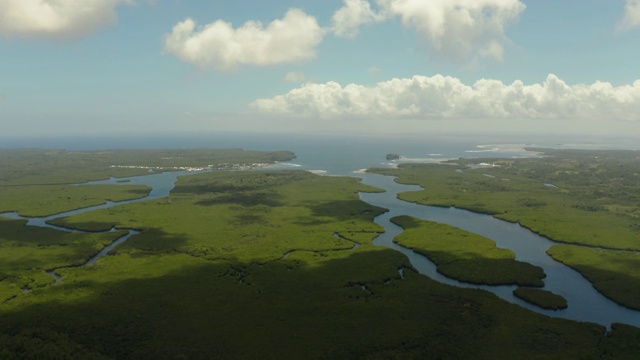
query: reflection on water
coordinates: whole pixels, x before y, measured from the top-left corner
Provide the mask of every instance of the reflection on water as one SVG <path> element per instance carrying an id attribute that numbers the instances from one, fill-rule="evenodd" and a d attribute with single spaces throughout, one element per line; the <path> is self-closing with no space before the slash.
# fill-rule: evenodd
<path id="1" fill-rule="evenodd" d="M 459 287 L 485 289 L 508 301 L 542 314 L 574 320 L 599 323 L 608 327 L 612 322 L 617 322 L 640 326 L 640 312 L 623 307 L 608 299 L 594 289 L 592 285 L 576 271 L 552 259 L 545 252 L 555 243 L 516 224 L 503 221 L 490 216 L 453 208 L 432 207 L 405 202 L 397 199 L 397 194 L 401 192 L 421 190 L 419 186 L 397 184 L 392 177 L 373 174 L 367 174 L 362 177 L 364 183 L 388 190 L 384 193 L 360 193 L 360 199 L 371 204 L 391 210 L 377 217 L 374 221 L 383 226 L 386 232 L 374 240 L 375 245 L 385 246 L 401 252 L 407 256 L 414 267 L 421 273 L 439 282 Z M 392 242 L 403 230 L 388 220 L 398 215 L 408 215 L 418 218 L 448 224 L 486 237 L 496 241 L 497 247 L 510 249 L 516 253 L 516 259 L 542 267 L 547 275 L 544 289 L 561 295 L 567 299 L 569 306 L 566 310 L 545 310 L 515 297 L 512 292 L 517 286 L 490 286 L 470 284 L 451 279 L 437 272 L 434 264 L 425 257 Z"/>

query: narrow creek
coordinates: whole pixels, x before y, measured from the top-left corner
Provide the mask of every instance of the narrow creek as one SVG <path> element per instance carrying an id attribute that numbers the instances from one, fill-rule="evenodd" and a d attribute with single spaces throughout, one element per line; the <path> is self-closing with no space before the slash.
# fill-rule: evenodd
<path id="1" fill-rule="evenodd" d="M 615 322 L 624 323 L 640 327 L 640 312 L 621 306 L 602 295 L 587 280 L 574 270 L 554 260 L 545 251 L 556 243 L 538 235 L 519 225 L 500 220 L 488 215 L 480 214 L 456 208 L 444 208 L 420 205 L 399 200 L 396 195 L 401 192 L 422 190 L 419 186 L 397 184 L 393 177 L 367 173 L 359 174 L 365 184 L 385 189 L 385 193 L 360 193 L 360 198 L 367 203 L 389 209 L 387 213 L 377 216 L 374 221 L 385 228 L 385 232 L 374 240 L 375 245 L 388 247 L 405 254 L 418 272 L 442 283 L 459 287 L 481 289 L 492 292 L 501 298 L 541 314 L 574 320 L 598 323 L 608 327 Z M 568 308 L 563 310 L 545 310 L 515 297 L 512 292 L 517 286 L 492 286 L 471 284 L 451 279 L 437 272 L 436 267 L 428 258 L 393 242 L 393 239 L 403 231 L 400 227 L 390 222 L 391 217 L 407 215 L 422 219 L 448 224 L 486 237 L 495 241 L 498 247 L 513 250 L 517 260 L 528 262 L 543 268 L 546 275 L 544 289 L 562 295 L 568 301 Z"/>
<path id="2" fill-rule="evenodd" d="M 454 208 L 443 208 L 420 205 L 397 200 L 397 194 L 401 192 L 421 190 L 419 186 L 397 184 L 393 177 L 357 172 L 357 176 L 363 178 L 363 183 L 386 190 L 384 193 L 360 193 L 360 198 L 369 204 L 389 209 L 389 211 L 375 218 L 375 222 L 384 227 L 385 232 L 373 240 L 375 244 L 393 249 L 406 255 L 415 269 L 420 273 L 442 283 L 454 286 L 487 290 L 508 301 L 541 314 L 574 320 L 598 323 L 608 327 L 615 321 L 640 327 L 640 312 L 623 307 L 608 299 L 594 289 L 588 281 L 574 270 L 550 258 L 545 252 L 555 243 L 528 230 L 517 224 L 509 223 L 490 216 Z M 447 224 L 484 236 L 496 241 L 498 247 L 510 249 L 516 253 L 516 259 L 542 267 L 547 275 L 544 289 L 560 294 L 568 300 L 569 308 L 562 310 L 545 310 L 521 300 L 512 294 L 516 286 L 491 286 L 471 284 L 451 279 L 437 272 L 434 264 L 427 258 L 397 244 L 393 243 L 393 239 L 403 231 L 388 219 L 399 215 L 406 215 Z M 195 174 L 196 172 L 180 171 L 87 182 L 86 184 L 146 185 L 152 188 L 148 196 L 133 200 L 113 202 L 71 211 L 40 218 L 27 218 L 14 213 L 4 213 L 0 215 L 8 218 L 28 220 L 27 225 L 45 227 L 63 231 L 82 232 L 77 230 L 60 227 L 46 223 L 49 221 L 90 211 L 138 202 L 167 197 L 173 188 L 179 176 Z M 131 229 L 128 233 L 118 239 L 87 261 L 84 265 L 92 265 L 100 258 L 107 255 L 111 250 L 139 232 Z M 47 272 L 58 282 L 62 279 L 53 269 Z M 361 245 L 354 242 L 353 250 Z M 398 269 L 401 277 L 405 269 Z M 340 238 L 340 234 L 333 235 Z"/>
<path id="3" fill-rule="evenodd" d="M 87 207 L 43 217 L 25 217 L 20 215 L 16 212 L 0 213 L 0 216 L 11 219 L 27 220 L 26 226 L 33 226 L 49 228 L 61 231 L 77 233 L 89 233 L 85 231 L 58 226 L 48 223 L 52 220 L 80 214 L 86 212 L 155 199 L 163 198 L 169 196 L 170 192 L 175 186 L 178 176 L 195 174 L 200 172 L 178 171 L 175 172 L 166 172 L 122 178 L 112 178 L 105 180 L 91 181 L 75 185 L 80 186 L 99 184 L 128 185 L 145 185 L 150 187 L 151 189 L 148 195 L 140 198 L 116 202 L 108 201 L 104 204 Z M 80 266 L 87 266 L 94 265 L 98 259 L 108 255 L 114 248 L 128 240 L 132 236 L 140 233 L 140 231 L 130 229 L 127 233 L 106 246 Z M 60 282 L 63 278 L 55 271 L 60 268 L 56 268 L 45 271 L 54 279 L 55 284 Z M 114 228 L 106 232 L 112 232 L 117 230 Z"/>

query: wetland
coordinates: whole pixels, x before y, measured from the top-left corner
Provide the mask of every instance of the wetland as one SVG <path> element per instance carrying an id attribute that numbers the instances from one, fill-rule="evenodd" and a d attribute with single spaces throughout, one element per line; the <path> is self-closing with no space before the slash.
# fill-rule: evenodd
<path id="1" fill-rule="evenodd" d="M 218 163 L 239 164 L 234 171 L 203 171 L 146 186 L 142 180 L 150 169 L 117 167 L 69 170 L 61 161 L 55 184 L 60 191 L 43 191 L 37 215 L 46 218 L 46 227 L 24 226 L 29 219 L 0 219 L 2 255 L 6 257 L 0 277 L 1 322 L 0 349 L 2 356 L 55 354 L 65 357 L 120 358 L 126 357 L 193 358 L 255 358 L 333 357 L 348 358 L 487 358 L 504 357 L 537 358 L 621 358 L 638 354 L 638 328 L 586 315 L 580 322 L 563 319 L 562 312 L 576 307 L 569 295 L 567 310 L 533 310 L 515 300 L 507 302 L 502 293 L 513 293 L 513 286 L 491 293 L 476 283 L 490 283 L 503 265 L 521 267 L 536 275 L 525 281 L 504 281 L 521 285 L 549 286 L 554 271 L 511 253 L 492 235 L 449 224 L 441 229 L 456 241 L 469 236 L 482 245 L 472 256 L 501 253 L 480 264 L 470 275 L 482 277 L 466 284 L 464 274 L 440 283 L 427 276 L 407 255 L 378 245 L 395 231 L 383 219 L 406 214 L 385 206 L 393 201 L 435 212 L 452 208 L 434 208 L 398 200 L 393 190 L 407 187 L 393 182 L 392 177 L 359 172 L 326 169 L 330 175 L 349 175 L 361 177 L 320 176 L 282 164 L 257 171 L 264 164 L 293 159 L 293 153 L 252 153 L 244 159 L 241 153 L 210 152 L 203 163 L 192 162 L 187 150 L 176 155 L 165 149 L 163 167 L 199 167 L 217 159 Z M 425 221 L 421 213 L 412 212 L 413 218 L 394 219 L 408 228 L 398 239 L 413 234 L 421 247 L 428 243 L 418 241 L 437 224 Z M 46 170 L 39 173 L 35 165 L 21 184 L 21 173 L 3 181 L 6 188 L 51 186 Z M 33 200 L 15 196 L 3 211 L 27 215 L 36 207 Z M 407 181 L 402 168 L 392 170 L 400 182 L 419 183 L 425 192 L 436 183 L 420 174 Z M 73 193 L 64 205 L 59 193 L 70 187 L 109 186 L 104 190 Z M 129 232 L 130 237 L 90 264 L 86 262 Z M 61 277 L 59 284 L 45 272 L 55 268 Z M 459 168 L 444 164 L 456 174 L 473 174 L 473 170 L 454 171 Z M 625 251 L 615 242 L 602 251 Z M 176 176 L 158 167 L 154 176 Z M 457 221 L 473 224 L 478 219 L 462 216 Z M 141 164 L 133 152 L 129 164 Z M 562 181 L 547 181 L 563 189 Z M 322 168 L 311 162 L 309 170 Z M 499 220 L 487 215 L 473 214 L 488 219 Z M 80 207 L 87 210 L 64 214 Z M 476 239 L 471 232 L 487 237 Z M 545 268 L 546 278 L 537 268 Z M 579 246 L 566 240 L 566 246 Z M 102 179 L 96 183 L 77 184 Z"/>

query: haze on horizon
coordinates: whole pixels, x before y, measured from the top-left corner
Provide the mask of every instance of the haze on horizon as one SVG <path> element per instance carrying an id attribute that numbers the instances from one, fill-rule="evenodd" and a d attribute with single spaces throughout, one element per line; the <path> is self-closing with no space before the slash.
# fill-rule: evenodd
<path id="1" fill-rule="evenodd" d="M 540 134 L 581 134 L 634 137 L 640 135 L 640 83 L 637 64 L 640 52 L 640 0 L 586 0 L 579 3 L 544 0 L 293 0 L 274 2 L 252 0 L 189 1 L 169 0 L 96 0 L 89 2 L 74 0 L 0 0 L 0 121 L 3 136 L 50 136 L 74 134 L 146 134 L 210 133 L 227 131 L 431 134 L 437 132 Z"/>

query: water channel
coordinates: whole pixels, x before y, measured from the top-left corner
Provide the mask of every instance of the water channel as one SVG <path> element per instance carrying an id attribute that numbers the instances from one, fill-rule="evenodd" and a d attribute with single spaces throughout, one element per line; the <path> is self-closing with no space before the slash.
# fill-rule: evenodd
<path id="1" fill-rule="evenodd" d="M 152 188 L 147 196 L 135 199 L 116 202 L 108 201 L 106 203 L 56 214 L 45 217 L 24 217 L 15 212 L 0 213 L 0 216 L 11 219 L 27 220 L 26 225 L 49 228 L 61 231 L 80 233 L 88 233 L 84 231 L 57 226 L 49 223 L 50 221 L 91 211 L 138 202 L 167 197 L 175 186 L 178 177 L 197 173 L 199 172 L 180 171 L 176 172 L 167 172 L 123 178 L 111 178 L 107 180 L 90 181 L 82 184 L 75 184 L 79 186 L 98 184 L 127 185 L 145 185 Z M 127 234 L 120 237 L 104 248 L 80 266 L 89 266 L 95 264 L 98 259 L 109 254 L 110 251 L 127 240 L 132 236 L 141 232 L 130 229 Z M 46 272 L 53 277 L 56 284 L 60 282 L 62 278 L 56 273 L 56 269 L 51 269 Z M 113 227 L 110 232 L 117 231 Z"/>
<path id="2" fill-rule="evenodd" d="M 538 235 L 519 225 L 500 220 L 488 215 L 480 214 L 456 208 L 446 208 L 427 206 L 402 201 L 396 198 L 399 192 L 416 191 L 423 188 L 413 185 L 404 185 L 396 183 L 393 177 L 371 174 L 362 174 L 363 183 L 385 189 L 386 193 L 360 193 L 360 198 L 367 203 L 389 209 L 390 211 L 377 217 L 374 221 L 385 228 L 386 232 L 374 240 L 375 244 L 399 251 L 407 256 L 414 267 L 421 273 L 439 282 L 459 287 L 483 289 L 494 293 L 501 298 L 539 313 L 554 317 L 559 317 L 573 320 L 593 322 L 608 326 L 613 322 L 617 322 L 640 326 L 640 312 L 621 306 L 600 294 L 587 280 L 574 270 L 554 260 L 545 251 L 556 243 Z M 390 222 L 391 218 L 400 215 L 408 215 L 418 218 L 448 224 L 486 237 L 495 241 L 498 247 L 510 249 L 516 253 L 516 259 L 542 267 L 546 275 L 544 289 L 561 295 L 567 299 L 568 308 L 563 310 L 545 310 L 515 297 L 512 292 L 517 286 L 491 286 L 466 283 L 451 279 L 437 272 L 434 264 L 424 256 L 393 242 L 393 238 L 403 231 L 400 227 Z"/>
<path id="3" fill-rule="evenodd" d="M 492 292 L 501 298 L 539 313 L 554 317 L 598 323 L 608 327 L 614 322 L 625 323 L 640 327 L 640 312 L 623 307 L 608 299 L 595 290 L 590 283 L 577 272 L 549 257 L 545 251 L 555 243 L 516 224 L 503 221 L 490 216 L 453 208 L 443 208 L 420 205 L 397 200 L 397 194 L 401 192 L 421 190 L 418 186 L 397 184 L 392 177 L 353 171 L 350 176 L 358 176 L 366 184 L 387 190 L 383 193 L 360 193 L 360 198 L 367 203 L 390 210 L 377 217 L 374 221 L 385 228 L 385 232 L 374 240 L 375 244 L 391 248 L 406 255 L 415 269 L 419 272 L 439 282 L 459 287 L 483 289 Z M 512 294 L 516 286 L 487 286 L 466 283 L 451 279 L 437 272 L 435 265 L 423 256 L 394 243 L 392 239 L 402 232 L 401 228 L 388 220 L 399 215 L 408 215 L 423 219 L 444 223 L 484 236 L 496 241 L 498 247 L 512 249 L 516 254 L 516 259 L 542 267 L 547 275 L 544 289 L 565 296 L 569 305 L 567 309 L 554 311 L 542 309 L 523 301 Z M 0 215 L 5 217 L 28 220 L 27 225 L 45 227 L 66 231 L 78 231 L 47 224 L 51 220 L 105 208 L 166 197 L 174 187 L 178 176 L 194 174 L 194 172 L 180 171 L 182 172 L 168 172 L 123 178 L 88 182 L 87 184 L 126 184 L 145 185 L 153 188 L 147 197 L 119 202 L 109 202 L 105 204 L 71 211 L 41 218 L 24 218 L 15 213 L 4 213 Z M 113 248 L 138 232 L 130 229 L 130 232 L 117 240 L 90 259 L 84 265 L 94 264 L 97 259 L 108 254 Z M 57 281 L 61 280 L 54 270 L 49 272 Z M 279 167 L 289 168 L 284 164 Z"/>

